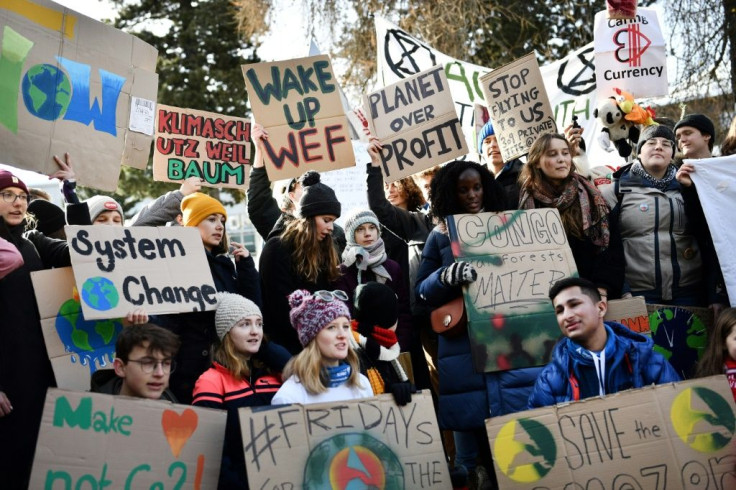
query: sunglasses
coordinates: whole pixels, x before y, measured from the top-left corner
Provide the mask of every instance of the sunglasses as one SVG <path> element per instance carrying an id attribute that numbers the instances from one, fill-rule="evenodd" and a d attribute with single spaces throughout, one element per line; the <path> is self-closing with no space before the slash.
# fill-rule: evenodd
<path id="1" fill-rule="evenodd" d="M 331 302 L 335 300 L 348 301 L 348 295 L 344 291 L 340 290 L 329 291 L 327 290 L 320 290 L 313 293 L 313 298 L 319 299 L 326 302 Z"/>

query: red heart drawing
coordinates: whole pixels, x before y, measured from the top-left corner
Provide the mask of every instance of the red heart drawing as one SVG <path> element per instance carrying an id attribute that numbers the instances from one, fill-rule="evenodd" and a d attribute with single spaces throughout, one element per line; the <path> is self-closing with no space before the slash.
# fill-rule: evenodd
<path id="1" fill-rule="evenodd" d="M 185 409 L 180 416 L 176 411 L 167 409 L 163 411 L 162 420 L 162 425 L 164 433 L 174 456 L 178 458 L 184 446 L 196 429 L 198 424 L 198 415 L 193 409 Z"/>

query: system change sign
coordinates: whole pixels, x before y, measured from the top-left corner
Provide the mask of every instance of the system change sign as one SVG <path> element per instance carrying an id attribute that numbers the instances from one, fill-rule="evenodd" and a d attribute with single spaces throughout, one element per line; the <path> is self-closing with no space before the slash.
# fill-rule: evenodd
<path id="1" fill-rule="evenodd" d="M 125 227 L 93 226 L 65 226 L 76 284 L 81 300 L 82 310 L 87 320 L 123 317 L 135 309 L 142 308 L 149 314 L 158 314 L 214 310 L 217 304 L 216 291 L 199 232 L 195 227 Z"/>

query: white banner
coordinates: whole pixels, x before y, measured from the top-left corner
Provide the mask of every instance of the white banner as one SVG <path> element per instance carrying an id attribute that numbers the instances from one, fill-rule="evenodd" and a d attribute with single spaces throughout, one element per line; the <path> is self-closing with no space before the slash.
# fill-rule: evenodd
<path id="1" fill-rule="evenodd" d="M 665 96 L 669 94 L 666 60 L 666 46 L 655 9 L 639 8 L 635 19 L 608 19 L 605 11 L 598 12 L 595 17 L 594 38 L 596 75 L 598 86 L 598 95 L 600 99 L 615 95 L 614 89 L 617 88 L 631 93 L 638 99 L 646 97 Z"/>
<path id="2" fill-rule="evenodd" d="M 697 172 L 692 173 L 692 179 L 698 190 L 698 196 L 708 223 L 725 282 L 730 301 L 732 307 L 736 307 L 736 250 L 733 245 L 736 241 L 736 228 L 734 228 L 732 211 L 736 202 L 736 155 L 698 160 L 685 160 L 684 163 L 694 163 Z"/>

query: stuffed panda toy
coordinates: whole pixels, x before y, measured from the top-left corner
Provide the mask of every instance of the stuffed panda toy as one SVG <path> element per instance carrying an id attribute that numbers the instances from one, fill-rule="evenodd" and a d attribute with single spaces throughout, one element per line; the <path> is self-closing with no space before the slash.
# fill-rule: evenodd
<path id="1" fill-rule="evenodd" d="M 636 144 L 641 133 L 635 124 L 625 119 L 625 113 L 618 105 L 617 100 L 613 97 L 609 97 L 600 103 L 594 111 L 593 115 L 600 120 L 603 126 L 602 133 L 599 138 L 599 142 L 606 151 L 612 151 L 611 142 L 622 158 L 628 158 L 632 152 L 632 145 Z"/>

